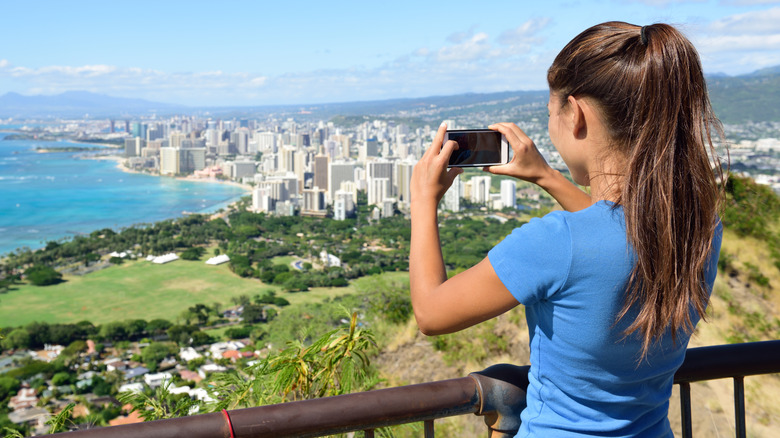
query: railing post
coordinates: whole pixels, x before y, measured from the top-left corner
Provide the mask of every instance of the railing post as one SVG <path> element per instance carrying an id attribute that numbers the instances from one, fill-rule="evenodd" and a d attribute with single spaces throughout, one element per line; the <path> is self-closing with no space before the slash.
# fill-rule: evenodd
<path id="1" fill-rule="evenodd" d="M 733 378 L 734 384 L 734 392 L 735 414 L 736 434 L 737 438 L 746 438 L 745 404 L 744 395 L 744 376 L 736 376 Z"/>
<path id="2" fill-rule="evenodd" d="M 471 373 L 470 376 L 475 379 L 480 401 L 480 405 L 476 415 L 484 416 L 485 422 L 489 429 L 491 437 L 514 436 L 520 427 L 520 414 L 526 406 L 526 391 L 528 384 L 528 374 L 529 366 L 518 366 L 506 364 L 498 364 L 479 372 Z"/>
<path id="3" fill-rule="evenodd" d="M 425 421 L 424 422 L 424 437 L 427 438 L 435 438 L 434 425 L 434 420 L 427 420 Z"/>
<path id="4" fill-rule="evenodd" d="M 692 423 L 691 406 L 690 383 L 686 382 L 679 383 L 680 389 L 681 411 L 682 435 L 683 438 L 692 438 Z"/>

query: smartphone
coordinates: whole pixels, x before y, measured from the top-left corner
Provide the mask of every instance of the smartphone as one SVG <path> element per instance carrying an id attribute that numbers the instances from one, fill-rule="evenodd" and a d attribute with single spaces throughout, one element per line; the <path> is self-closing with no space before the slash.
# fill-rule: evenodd
<path id="1" fill-rule="evenodd" d="M 480 167 L 505 164 L 509 161 L 509 149 L 508 144 L 505 138 L 500 132 L 487 129 L 473 129 L 469 130 L 448 130 L 445 134 L 443 144 L 452 139 L 458 143 L 458 149 L 454 150 L 449 161 L 448 167 Z"/>

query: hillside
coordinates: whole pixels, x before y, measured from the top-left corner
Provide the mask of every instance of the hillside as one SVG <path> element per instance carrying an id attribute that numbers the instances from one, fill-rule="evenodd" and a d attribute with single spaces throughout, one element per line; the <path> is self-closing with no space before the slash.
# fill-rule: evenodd
<path id="1" fill-rule="evenodd" d="M 780 237 L 780 199 L 769 190 L 746 179 L 735 177 L 728 190 L 726 206 L 723 215 L 726 228 L 722 245 L 720 269 L 709 308 L 707 322 L 700 323 L 689 347 L 780 339 L 780 257 L 777 242 Z M 522 307 L 457 334 L 428 338 L 419 333 L 413 321 L 397 333 L 385 347 L 377 362 L 389 386 L 419 383 L 463 376 L 497 363 L 529 364 L 528 335 Z M 694 436 L 732 436 L 734 428 L 732 380 L 726 379 L 692 384 Z M 745 378 L 748 436 L 772 438 L 780 428 L 780 375 L 770 375 Z M 437 421 L 437 431 L 442 429 L 445 436 L 477 436 L 485 432 L 482 420 L 472 415 Z M 676 437 L 681 435 L 679 394 L 676 386 L 670 403 L 670 418 Z M 746 224 L 745 217 L 759 215 L 762 219 Z"/>
<path id="2" fill-rule="evenodd" d="M 708 84 L 710 96 L 715 112 L 724 123 L 740 123 L 749 121 L 758 122 L 771 122 L 780 120 L 780 71 L 776 68 L 761 70 L 750 74 L 733 77 L 708 77 Z"/>

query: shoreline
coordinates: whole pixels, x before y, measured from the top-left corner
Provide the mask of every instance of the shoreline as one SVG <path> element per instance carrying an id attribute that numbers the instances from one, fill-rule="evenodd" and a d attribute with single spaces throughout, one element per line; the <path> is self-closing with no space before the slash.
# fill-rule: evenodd
<path id="1" fill-rule="evenodd" d="M 253 187 L 249 185 L 227 180 L 221 180 L 214 178 L 197 178 L 193 176 L 188 176 L 184 177 L 180 176 L 173 177 L 139 171 L 125 166 L 125 158 L 117 155 L 103 155 L 101 156 L 86 156 L 82 158 L 87 159 L 105 161 L 114 161 L 117 169 L 125 173 L 145 175 L 161 178 L 172 178 L 180 181 L 204 183 L 215 183 L 227 185 L 243 189 L 245 193 L 240 196 L 238 200 L 231 202 L 224 207 L 222 212 L 217 211 L 210 213 L 203 213 L 210 215 L 210 219 L 225 218 L 230 211 L 234 210 L 236 205 L 240 202 L 240 198 L 252 193 Z"/>

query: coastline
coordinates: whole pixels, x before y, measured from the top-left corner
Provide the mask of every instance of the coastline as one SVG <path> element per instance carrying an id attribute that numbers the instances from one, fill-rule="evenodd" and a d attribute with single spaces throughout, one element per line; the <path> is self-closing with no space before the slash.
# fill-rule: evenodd
<path id="1" fill-rule="evenodd" d="M 240 183 L 233 181 L 221 180 L 214 178 L 197 178 L 193 176 L 188 176 L 184 177 L 180 176 L 173 177 L 139 171 L 125 166 L 125 158 L 117 155 L 101 155 L 99 156 L 86 156 L 83 158 L 88 159 L 106 161 L 114 161 L 117 169 L 125 173 L 129 173 L 147 175 L 162 178 L 172 178 L 180 181 L 206 183 L 215 183 L 227 185 L 243 189 L 245 194 L 251 194 L 253 187 L 249 185 Z M 235 208 L 239 201 L 237 200 L 228 204 L 222 213 L 217 212 L 211 213 L 210 219 L 221 218 L 225 218 L 229 212 Z"/>

